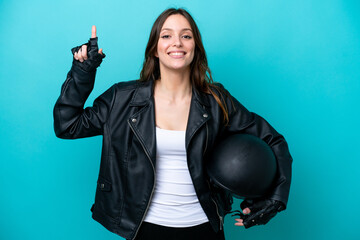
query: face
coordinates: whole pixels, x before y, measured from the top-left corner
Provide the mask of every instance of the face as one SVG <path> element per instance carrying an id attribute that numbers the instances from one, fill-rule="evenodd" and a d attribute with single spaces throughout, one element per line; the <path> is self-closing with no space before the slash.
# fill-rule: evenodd
<path id="1" fill-rule="evenodd" d="M 164 23 L 161 30 L 159 40 L 157 46 L 157 51 L 154 55 L 159 58 L 160 69 L 161 71 L 172 70 L 185 70 L 190 68 L 190 65 L 194 57 L 195 44 L 191 27 L 189 23 L 185 17 L 179 14 L 175 14 L 168 17 Z"/>

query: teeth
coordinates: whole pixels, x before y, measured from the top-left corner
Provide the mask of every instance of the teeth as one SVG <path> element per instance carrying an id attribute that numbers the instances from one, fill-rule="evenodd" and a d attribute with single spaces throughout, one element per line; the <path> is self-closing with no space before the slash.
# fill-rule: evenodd
<path id="1" fill-rule="evenodd" d="M 174 55 L 178 56 L 186 54 L 183 52 L 172 52 L 168 55 Z"/>

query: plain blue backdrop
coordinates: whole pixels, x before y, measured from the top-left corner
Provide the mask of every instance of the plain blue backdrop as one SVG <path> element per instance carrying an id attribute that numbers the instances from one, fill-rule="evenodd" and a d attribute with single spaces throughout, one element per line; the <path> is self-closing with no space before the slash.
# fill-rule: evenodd
<path id="1" fill-rule="evenodd" d="M 52 110 L 72 61 L 71 48 L 87 42 L 91 34 L 91 25 L 97 25 L 99 44 L 107 56 L 98 70 L 95 87 L 86 104 L 90 105 L 95 98 L 114 83 L 138 78 L 151 26 L 158 15 L 167 7 L 185 7 L 194 17 L 200 29 L 211 69 L 215 80 L 223 83 L 237 99 L 251 111 L 255 112 L 267 119 L 287 139 L 293 159 L 293 181 L 287 210 L 279 214 L 266 225 L 247 229 L 234 226 L 234 219 L 227 215 L 225 226 L 227 240 L 244 239 L 295 239 L 359 239 L 360 157 L 359 151 L 360 55 L 360 1 L 333 0 L 321 1 L 300 0 L 290 1 L 285 0 L 159 1 L 140 0 L 134 1 L 77 1 L 73 0 L 51 1 L 40 0 L 24 1 L 1 1 L 0 3 L 0 44 L 1 48 L 0 67 L 0 124 L 1 128 L 0 157 L 0 239 L 8 240 L 47 239 L 122 239 L 108 231 L 92 219 L 90 209 L 94 199 L 101 149 L 101 137 L 75 140 L 63 140 L 56 138 L 53 129 Z M 240 203 L 237 199 L 233 207 L 237 208 Z"/>

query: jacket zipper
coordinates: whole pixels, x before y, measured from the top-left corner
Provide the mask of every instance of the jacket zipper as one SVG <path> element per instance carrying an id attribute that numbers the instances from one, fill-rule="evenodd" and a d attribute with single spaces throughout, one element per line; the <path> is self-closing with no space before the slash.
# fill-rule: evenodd
<path id="1" fill-rule="evenodd" d="M 224 217 L 220 216 L 218 209 L 218 207 L 214 199 L 213 201 L 213 198 L 211 198 L 214 203 L 216 207 L 218 218 L 219 216 L 220 224 L 220 230 L 222 230 L 223 224 L 223 218 Z"/>
<path id="2" fill-rule="evenodd" d="M 223 218 L 224 217 L 220 216 L 218 209 L 218 207 L 214 199 L 211 196 L 211 199 L 214 203 L 216 207 L 217 214 L 219 218 L 220 222 L 220 230 L 222 230 L 223 226 Z M 206 142 L 205 149 L 203 153 L 203 155 L 204 155 L 207 149 L 208 141 L 208 126 L 207 122 L 205 123 L 206 127 Z M 209 189 L 211 189 L 210 184 L 207 180 L 208 186 L 209 184 Z M 204 105 L 203 108 L 205 108 Z"/>
<path id="3" fill-rule="evenodd" d="M 146 209 L 144 213 L 141 221 L 137 229 L 133 238 L 131 239 L 135 239 L 137 234 L 144 219 L 148 210 L 154 191 L 155 187 L 156 177 L 155 168 L 148 153 L 145 148 L 142 142 L 143 141 L 140 141 L 141 145 L 143 148 L 151 164 L 153 169 L 154 177 L 153 186 L 149 201 L 148 202 Z M 128 120 L 128 123 L 133 132 L 138 139 L 140 139 L 139 138 Z"/>
<path id="4" fill-rule="evenodd" d="M 212 200 L 216 207 L 216 211 L 220 221 L 220 230 L 222 230 L 223 226 L 223 218 L 224 217 L 220 216 L 218 209 L 218 207 L 216 201 L 211 197 L 213 196 L 210 196 L 211 200 Z M 210 187 L 210 183 L 207 181 L 208 184 L 210 189 L 211 189 Z"/>

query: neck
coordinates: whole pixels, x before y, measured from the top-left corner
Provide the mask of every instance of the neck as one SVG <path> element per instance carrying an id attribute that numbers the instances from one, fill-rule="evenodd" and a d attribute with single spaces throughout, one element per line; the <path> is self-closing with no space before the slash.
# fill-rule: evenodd
<path id="1" fill-rule="evenodd" d="M 190 81 L 190 69 L 186 70 L 188 71 L 161 71 L 161 76 L 156 82 L 156 88 L 158 93 L 160 93 L 165 96 L 171 100 L 182 99 L 191 96 L 192 90 L 191 84 Z"/>

